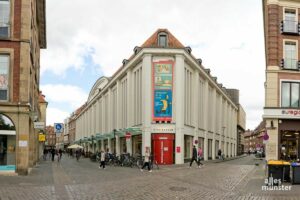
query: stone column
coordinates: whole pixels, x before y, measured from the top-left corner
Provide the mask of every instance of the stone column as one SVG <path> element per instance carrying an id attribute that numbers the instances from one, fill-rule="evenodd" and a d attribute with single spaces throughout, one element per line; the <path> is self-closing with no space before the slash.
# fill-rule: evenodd
<path id="1" fill-rule="evenodd" d="M 142 154 L 144 155 L 146 146 L 151 148 L 151 132 L 152 112 L 152 103 L 153 99 L 152 94 L 152 58 L 151 54 L 145 54 L 143 58 L 142 65 L 142 109 L 142 122 L 143 126 L 142 139 Z"/>
<path id="2" fill-rule="evenodd" d="M 208 82 L 207 80 L 203 80 L 205 81 L 204 84 L 204 92 L 203 90 L 204 94 L 204 107 L 202 112 L 204 112 L 204 131 L 205 129 L 204 136 L 204 159 L 207 160 L 208 160 L 208 130 L 207 132 L 208 128 L 208 90 L 209 90 L 208 86 Z"/>
<path id="3" fill-rule="evenodd" d="M 175 112 L 176 126 L 175 148 L 175 150 L 178 146 L 180 149 L 180 153 L 176 152 L 175 153 L 175 163 L 178 164 L 183 164 L 184 162 L 184 132 L 183 134 L 184 126 L 184 88 L 184 78 L 185 72 L 184 63 L 185 65 L 184 56 L 182 55 L 176 55 L 174 71 L 174 84 L 173 89 L 174 87 L 174 92 L 173 105 L 175 104 L 175 106 L 176 114 Z"/>

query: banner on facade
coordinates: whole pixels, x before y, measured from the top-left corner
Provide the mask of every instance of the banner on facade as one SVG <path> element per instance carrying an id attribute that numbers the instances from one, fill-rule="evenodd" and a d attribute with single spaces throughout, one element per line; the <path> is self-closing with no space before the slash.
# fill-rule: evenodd
<path id="1" fill-rule="evenodd" d="M 153 121 L 171 121 L 172 119 L 172 101 L 173 79 L 173 66 L 174 62 L 172 61 L 161 61 L 157 62 L 153 62 Z"/>

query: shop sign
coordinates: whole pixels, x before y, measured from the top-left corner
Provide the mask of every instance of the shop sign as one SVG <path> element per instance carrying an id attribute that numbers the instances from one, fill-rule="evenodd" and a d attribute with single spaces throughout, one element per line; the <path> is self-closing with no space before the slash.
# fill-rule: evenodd
<path id="1" fill-rule="evenodd" d="M 28 144 L 26 140 L 20 140 L 19 143 L 19 147 L 27 147 L 27 143 Z"/>
<path id="2" fill-rule="evenodd" d="M 34 129 L 44 129 L 45 127 L 45 122 L 34 122 Z"/>
<path id="3" fill-rule="evenodd" d="M 14 165 L 3 165 L 1 166 L 0 167 L 0 171 L 15 171 L 16 170 L 16 166 Z"/>
<path id="4" fill-rule="evenodd" d="M 127 132 L 125 135 L 126 140 L 130 140 L 131 136 L 131 133 Z"/>
<path id="5" fill-rule="evenodd" d="M 46 139 L 46 135 L 44 134 L 39 134 L 39 142 L 44 142 Z"/>
<path id="6" fill-rule="evenodd" d="M 266 118 L 273 118 L 278 119 L 278 118 L 295 119 L 299 119 L 300 117 L 300 109 L 270 109 L 266 108 L 265 110 L 264 108 L 264 113 L 263 117 Z"/>
<path id="7" fill-rule="evenodd" d="M 175 133 L 175 129 L 172 127 L 152 127 L 152 128 L 151 132 L 154 133 Z"/>
<path id="8" fill-rule="evenodd" d="M 180 153 L 180 146 L 177 146 L 176 148 L 176 152 L 179 153 Z"/>

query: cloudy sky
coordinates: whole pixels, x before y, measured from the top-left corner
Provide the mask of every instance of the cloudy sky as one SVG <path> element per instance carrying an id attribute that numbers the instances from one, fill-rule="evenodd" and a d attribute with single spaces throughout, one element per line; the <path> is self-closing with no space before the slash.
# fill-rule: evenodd
<path id="1" fill-rule="evenodd" d="M 202 58 L 204 67 L 211 69 L 211 74 L 218 77 L 218 82 L 229 88 L 236 88 L 240 90 L 240 101 L 247 114 L 247 128 L 254 129 L 262 119 L 262 114 L 264 102 L 264 87 L 265 67 L 262 10 L 261 0 L 163 0 L 113 0 L 109 1 L 105 0 L 52 0 L 47 2 L 47 49 L 42 51 L 41 66 L 41 89 L 49 103 L 47 111 L 47 125 L 62 121 L 87 100 L 88 94 L 95 81 L 102 75 L 110 76 L 120 67 L 124 58 L 129 58 L 134 47 L 140 45 L 159 28 L 166 28 L 186 46 L 190 46 L 195 57 Z"/>

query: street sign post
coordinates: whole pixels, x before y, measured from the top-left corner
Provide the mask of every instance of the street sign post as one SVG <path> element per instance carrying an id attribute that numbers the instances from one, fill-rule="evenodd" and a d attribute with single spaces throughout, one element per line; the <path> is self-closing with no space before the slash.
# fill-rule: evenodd
<path id="1" fill-rule="evenodd" d="M 64 128 L 63 123 L 54 123 L 54 132 L 57 133 L 63 133 L 63 126 Z"/>

